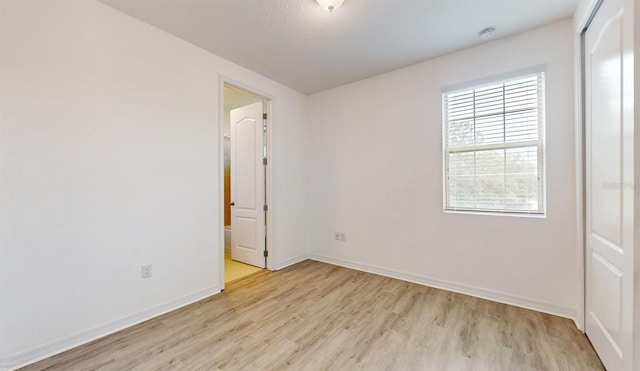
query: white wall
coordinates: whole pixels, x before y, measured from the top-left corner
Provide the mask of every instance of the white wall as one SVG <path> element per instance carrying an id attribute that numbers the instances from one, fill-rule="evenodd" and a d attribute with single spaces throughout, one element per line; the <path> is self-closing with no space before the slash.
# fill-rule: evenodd
<path id="1" fill-rule="evenodd" d="M 579 302 L 576 215 L 573 99 L 574 95 L 573 36 L 571 19 L 552 25 L 438 58 L 419 64 L 311 96 L 311 142 L 309 188 L 312 216 L 309 220 L 312 256 L 316 259 L 406 279 L 575 318 Z M 441 88 L 540 64 L 547 64 L 546 90 L 547 218 L 536 218 L 442 213 L 442 189 Z M 334 241 L 334 231 L 346 232 L 347 242 Z"/>
<path id="2" fill-rule="evenodd" d="M 219 291 L 220 221 L 219 95 L 221 74 L 274 97 L 275 226 L 276 268 L 295 261 L 307 253 L 304 216 L 306 212 L 304 170 L 307 97 L 92 0 L 4 0 L 0 2 L 0 258 L 0 367 L 10 367 L 41 357 Z M 142 263 L 153 263 L 153 278 L 142 280 L 139 275 Z"/>

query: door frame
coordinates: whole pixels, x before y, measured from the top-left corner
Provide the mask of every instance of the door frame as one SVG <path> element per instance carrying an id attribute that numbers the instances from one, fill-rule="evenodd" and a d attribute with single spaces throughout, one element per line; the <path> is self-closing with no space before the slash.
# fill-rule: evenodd
<path id="1" fill-rule="evenodd" d="M 575 322 L 578 328 L 584 333 L 586 329 L 586 231 L 586 110 L 585 104 L 586 100 L 585 65 L 585 33 L 600 6 L 604 0 L 587 0 L 588 4 L 582 10 L 582 14 L 574 14 L 574 41 L 575 93 L 574 97 L 575 105 L 575 132 L 576 188 L 576 198 L 577 234 L 576 239 L 577 245 L 578 275 L 578 304 Z"/>
<path id="2" fill-rule="evenodd" d="M 218 232 L 219 236 L 218 240 L 219 276 L 221 290 L 225 290 L 224 231 L 224 117 L 224 89 L 225 85 L 262 97 L 263 101 L 263 107 L 267 114 L 266 127 L 267 125 L 267 164 L 265 174 L 265 203 L 269 206 L 266 215 L 266 245 L 268 253 L 267 260 L 266 269 L 270 270 L 274 270 L 274 257 L 276 254 L 274 247 L 274 220 L 275 211 L 274 198 L 275 190 L 274 188 L 275 164 L 273 152 L 274 144 L 274 127 L 273 122 L 275 98 L 272 94 L 267 93 L 243 83 L 220 74 L 219 78 L 218 127 L 218 142 L 219 152 L 218 172 L 219 182 L 218 203 L 220 206 L 218 214 L 219 219 Z"/>

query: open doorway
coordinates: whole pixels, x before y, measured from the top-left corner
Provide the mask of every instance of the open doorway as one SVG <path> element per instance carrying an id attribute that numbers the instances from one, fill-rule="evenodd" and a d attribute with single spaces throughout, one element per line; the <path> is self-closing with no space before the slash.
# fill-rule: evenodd
<path id="1" fill-rule="evenodd" d="M 270 106 L 270 100 L 262 96 L 230 84 L 223 83 L 223 100 L 224 114 L 223 118 L 224 188 L 224 261 L 223 268 L 225 284 L 237 281 L 259 272 L 267 267 L 268 250 L 267 238 L 268 228 L 267 221 L 269 193 L 268 180 L 269 171 L 268 154 L 268 113 Z"/>

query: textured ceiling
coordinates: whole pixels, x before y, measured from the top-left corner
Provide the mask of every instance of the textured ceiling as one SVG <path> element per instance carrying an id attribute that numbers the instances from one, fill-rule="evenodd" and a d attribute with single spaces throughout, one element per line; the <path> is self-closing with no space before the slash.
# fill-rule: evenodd
<path id="1" fill-rule="evenodd" d="M 494 40 L 570 17 L 575 9 L 578 0 L 346 0 L 343 6 L 332 14 L 320 8 L 314 0 L 100 0 L 111 6 L 229 60 L 306 94 L 311 94 L 409 65 L 481 43 L 477 33 L 486 27 L 494 26 L 497 30 Z"/>

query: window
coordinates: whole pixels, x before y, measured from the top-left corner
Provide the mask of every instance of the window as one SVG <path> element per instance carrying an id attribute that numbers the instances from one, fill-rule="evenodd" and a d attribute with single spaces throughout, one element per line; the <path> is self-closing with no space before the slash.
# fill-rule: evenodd
<path id="1" fill-rule="evenodd" d="M 465 89 L 443 93 L 444 191 L 445 195 L 444 206 L 447 210 L 530 213 L 541 215 L 544 211 L 543 152 L 544 124 L 544 72 Z"/>

